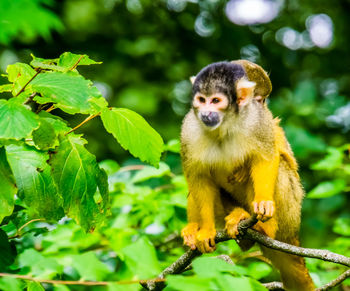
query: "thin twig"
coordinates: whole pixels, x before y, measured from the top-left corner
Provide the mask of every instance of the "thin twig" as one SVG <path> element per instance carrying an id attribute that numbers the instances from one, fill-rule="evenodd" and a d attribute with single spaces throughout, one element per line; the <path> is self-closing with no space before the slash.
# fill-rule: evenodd
<path id="1" fill-rule="evenodd" d="M 268 282 L 270 283 L 266 283 L 262 284 L 263 286 L 269 290 L 278 290 L 282 289 L 283 291 L 283 283 L 281 282 Z"/>
<path id="2" fill-rule="evenodd" d="M 66 135 L 74 131 L 80 127 L 84 124 L 88 122 L 90 120 L 100 115 L 101 114 L 99 111 L 99 113 L 92 115 L 91 115 L 84 120 L 79 124 L 64 134 Z"/>
<path id="3" fill-rule="evenodd" d="M 49 113 L 50 112 L 55 109 L 54 105 L 50 106 L 48 109 L 44 110 Z"/>
<path id="4" fill-rule="evenodd" d="M 110 284 L 118 284 L 122 285 L 131 284 L 139 284 L 145 281 L 146 280 L 132 280 L 114 281 L 116 282 L 110 281 L 74 281 L 58 280 L 54 280 L 35 278 L 31 276 L 27 275 L 23 275 L 6 273 L 0 273 L 0 277 L 9 277 L 37 282 L 40 283 L 54 284 L 67 285 L 73 285 L 94 286 L 106 286 Z M 157 279 L 159 280 L 155 280 L 158 282 L 165 281 L 161 279 Z"/>
<path id="5" fill-rule="evenodd" d="M 344 281 L 346 279 L 350 277 L 350 270 L 347 270 L 335 279 L 331 281 L 323 286 L 315 290 L 318 291 L 324 291 L 329 290 L 334 287 L 338 285 Z"/>
<path id="6" fill-rule="evenodd" d="M 11 239 L 16 238 L 20 236 L 20 232 L 27 226 L 32 223 L 38 221 L 42 221 L 45 219 L 39 218 L 37 219 L 33 219 L 27 222 L 23 225 L 17 230 L 15 235 L 9 237 L 9 239 Z"/>
<path id="7" fill-rule="evenodd" d="M 31 79 L 27 82 L 15 96 L 16 97 L 22 93 L 25 89 L 28 84 L 41 72 L 40 68 Z"/>

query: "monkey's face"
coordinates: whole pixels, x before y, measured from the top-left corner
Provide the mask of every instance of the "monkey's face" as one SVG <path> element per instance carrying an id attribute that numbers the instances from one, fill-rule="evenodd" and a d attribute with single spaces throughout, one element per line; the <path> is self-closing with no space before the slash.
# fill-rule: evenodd
<path id="1" fill-rule="evenodd" d="M 197 117 L 207 128 L 212 130 L 218 128 L 222 122 L 223 117 L 229 105 L 229 99 L 225 94 L 221 93 L 217 93 L 207 96 L 197 91 L 193 99 L 193 107 Z"/>

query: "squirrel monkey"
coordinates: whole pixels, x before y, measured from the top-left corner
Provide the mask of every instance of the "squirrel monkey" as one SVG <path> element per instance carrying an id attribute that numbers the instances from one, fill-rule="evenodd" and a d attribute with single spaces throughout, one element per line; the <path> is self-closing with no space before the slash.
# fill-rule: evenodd
<path id="1" fill-rule="evenodd" d="M 297 171 L 297 164 L 289 144 L 279 123 L 279 119 L 274 119 L 264 101 L 273 88 L 267 74 L 260 66 L 245 60 L 238 61 L 213 63 L 204 68 L 191 80 L 193 84 L 193 96 L 192 107 L 183 122 L 181 136 L 181 152 L 184 172 L 189 188 L 187 215 L 189 223 L 182 231 L 184 244 L 203 253 L 214 251 L 216 230 L 224 227 L 229 235 L 234 239 L 238 234 L 238 223 L 256 213 L 259 222 L 253 227 L 258 231 L 278 240 L 295 245 L 299 244 L 298 236 L 301 212 L 301 205 L 304 194 Z M 274 250 L 261 246 L 263 252 L 279 270 L 286 290 L 301 291 L 315 290 L 314 285 L 310 277 L 303 258 Z M 238 243 L 242 249 L 249 249 L 255 242 L 244 240 Z"/>

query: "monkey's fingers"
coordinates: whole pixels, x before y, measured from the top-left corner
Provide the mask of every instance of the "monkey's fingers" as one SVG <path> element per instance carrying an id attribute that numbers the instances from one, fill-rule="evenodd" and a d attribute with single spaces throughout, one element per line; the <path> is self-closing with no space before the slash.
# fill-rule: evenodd
<path id="1" fill-rule="evenodd" d="M 193 250 L 197 249 L 196 248 L 196 239 L 195 235 L 187 235 L 189 236 L 184 236 L 184 245 L 186 245 L 192 249 Z"/>
<path id="2" fill-rule="evenodd" d="M 275 201 L 269 200 L 265 201 L 253 201 L 253 205 L 254 211 L 257 215 L 257 219 L 262 221 L 263 222 L 264 222 L 270 219 L 274 214 L 275 209 L 274 202 Z"/>
<path id="3" fill-rule="evenodd" d="M 203 253 L 213 252 L 215 249 L 215 239 L 216 231 L 214 228 L 213 230 L 209 229 L 200 229 L 197 234 L 197 238 L 196 245 L 199 251 Z"/>

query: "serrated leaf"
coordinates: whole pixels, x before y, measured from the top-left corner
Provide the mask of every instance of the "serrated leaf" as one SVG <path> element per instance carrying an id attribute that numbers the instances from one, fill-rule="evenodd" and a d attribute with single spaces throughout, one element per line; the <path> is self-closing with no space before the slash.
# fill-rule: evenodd
<path id="1" fill-rule="evenodd" d="M 15 181 L 6 157 L 5 149 L 2 147 L 0 150 L 0 186 L 1 184 L 0 191 L 0 224 L 5 216 L 9 216 L 13 212 L 14 206 L 14 196 L 17 192 L 17 187 L 16 189 Z"/>
<path id="2" fill-rule="evenodd" d="M 33 54 L 31 55 L 33 59 L 30 63 L 31 66 L 35 68 L 58 71 L 63 71 L 66 70 L 62 67 L 57 66 L 58 58 L 54 59 L 46 59 L 35 57 Z"/>
<path id="3" fill-rule="evenodd" d="M 19 196 L 25 203 L 29 207 L 28 211 L 32 216 L 39 217 L 43 217 L 50 221 L 60 219 L 64 214 L 61 207 L 62 203 L 62 199 L 58 193 L 56 186 L 51 175 L 51 167 L 46 162 L 49 158 L 48 153 L 41 152 L 32 147 L 25 145 L 8 145 L 6 148 L 7 158 L 15 178 Z"/>
<path id="4" fill-rule="evenodd" d="M 30 66 L 28 64 L 20 63 L 14 63 L 16 64 L 9 65 L 6 70 L 8 74 L 8 80 L 13 83 L 13 88 L 12 92 L 13 96 L 16 96 L 25 85 L 34 77 L 37 72 Z"/>
<path id="5" fill-rule="evenodd" d="M 333 196 L 340 193 L 345 189 L 346 185 L 346 181 L 345 181 L 341 179 L 337 179 L 335 180 L 322 182 L 309 192 L 307 196 L 309 198 L 314 198 L 316 199 L 321 198 L 325 198 Z"/>
<path id="6" fill-rule="evenodd" d="M 0 100 L 0 138 L 11 139 L 16 139 L 18 140 L 29 136 L 34 129 L 38 128 L 39 124 L 37 117 L 34 113 L 29 110 L 24 106 L 18 103 L 17 97 L 6 100 Z"/>
<path id="7" fill-rule="evenodd" d="M 143 161 L 149 162 L 152 166 L 158 166 L 161 154 L 163 150 L 163 141 L 161 137 L 144 119 L 144 118 L 135 112 L 124 108 L 112 108 L 103 110 L 101 116 L 104 126 L 108 132 L 114 136 L 124 149 L 129 150 L 131 154 Z"/>
<path id="8" fill-rule="evenodd" d="M 42 36 L 45 40 L 49 40 L 51 35 L 51 30 L 54 29 L 60 31 L 64 29 L 62 22 L 56 14 L 52 10 L 47 8 L 48 6 L 52 6 L 54 2 L 52 1 L 43 1 L 21 0 L 0 0 L 0 21 L 1 25 L 0 36 L 0 43 L 7 44 L 13 39 L 17 37 L 22 40 L 33 42 L 36 36 Z"/>
<path id="9" fill-rule="evenodd" d="M 78 65 L 85 65 L 100 64 L 103 62 L 97 62 L 91 59 L 86 55 L 74 54 L 70 52 L 64 52 L 60 57 L 58 61 L 58 66 L 62 67 L 68 70 L 69 70 L 73 68 Z"/>
<path id="10" fill-rule="evenodd" d="M 51 157 L 50 162 L 52 169 L 53 176 L 58 186 L 59 190 L 64 200 L 64 209 L 68 216 L 73 218 L 87 231 L 95 227 L 98 221 L 100 212 L 102 212 L 106 209 L 99 209 L 94 199 L 94 195 L 97 189 L 97 185 L 101 185 L 100 178 L 101 173 L 96 161 L 95 156 L 90 153 L 85 149 L 83 141 L 77 137 L 68 135 L 60 137 L 60 145 Z"/>
<path id="11" fill-rule="evenodd" d="M 94 113 L 94 110 L 92 109 L 88 100 L 93 97 L 101 97 L 101 95 L 97 88 L 92 86 L 92 82 L 83 78 L 82 76 L 70 73 L 50 72 L 46 72 L 38 75 L 30 84 L 33 90 L 41 94 L 41 96 L 36 96 L 33 100 L 41 104 L 50 103 L 54 103 L 55 107 L 59 108 L 64 111 L 70 114 L 81 113 L 85 114 Z"/>
<path id="12" fill-rule="evenodd" d="M 35 130 L 32 134 L 34 143 L 38 149 L 42 150 L 46 150 L 54 148 L 58 144 L 57 135 L 54 128 L 49 122 L 45 121 L 45 119 L 40 119 L 40 124 L 39 128 Z"/>

